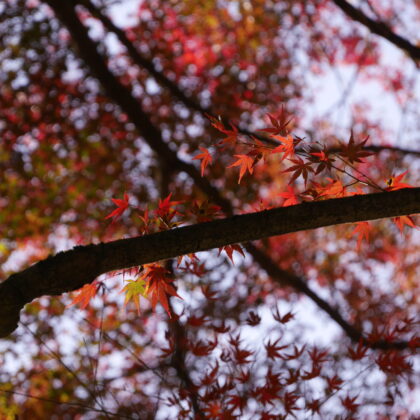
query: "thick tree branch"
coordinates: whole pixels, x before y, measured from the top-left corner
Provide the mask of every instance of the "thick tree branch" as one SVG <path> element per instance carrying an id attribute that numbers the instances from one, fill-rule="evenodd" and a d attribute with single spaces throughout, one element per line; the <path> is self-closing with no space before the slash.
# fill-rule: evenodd
<path id="1" fill-rule="evenodd" d="M 394 33 L 384 22 L 376 21 L 368 17 L 361 11 L 353 6 L 345 0 L 333 0 L 334 3 L 348 16 L 352 19 L 364 25 L 372 32 L 382 37 L 392 43 L 399 48 L 407 52 L 412 59 L 417 63 L 420 58 L 420 47 L 413 44 L 406 39 Z"/>
<path id="2" fill-rule="evenodd" d="M 96 44 L 88 37 L 86 28 L 80 22 L 74 10 L 74 4 L 68 0 L 57 1 L 53 0 L 45 0 L 70 31 L 83 59 L 96 76 L 111 99 L 126 113 L 152 149 L 173 168 L 178 171 L 183 171 L 192 177 L 195 183 L 209 198 L 220 206 L 226 214 L 232 215 L 232 207 L 230 201 L 224 198 L 220 193 L 206 178 L 202 178 L 194 166 L 182 161 L 177 157 L 176 152 L 172 151 L 163 140 L 160 132 L 151 122 L 129 90 L 123 86 L 109 70 L 102 57 L 98 52 Z M 277 281 L 283 281 L 291 278 L 289 273 L 285 272 L 278 267 L 274 270 L 275 263 L 270 259 L 272 264 L 268 267 L 262 266 L 266 271 L 270 271 Z M 342 324 L 346 324 L 345 320 L 325 301 L 318 297 L 315 303 L 322 309 L 330 307 L 331 311 L 335 311 Z M 290 283 L 290 285 L 305 293 L 304 289 Z M 311 292 L 310 298 L 315 292 Z"/>
<path id="3" fill-rule="evenodd" d="M 12 275 L 0 285 L 0 338 L 10 334 L 17 326 L 20 311 L 25 304 L 44 295 L 56 295 L 75 290 L 92 281 L 101 274 L 116 270 L 137 266 L 182 255 L 216 248 L 231 244 L 252 241 L 271 236 L 334 225 L 411 214 L 420 212 L 420 187 L 392 192 L 356 196 L 338 199 L 306 203 L 298 205 L 231 217 L 210 222 L 192 225 L 144 236 L 85 246 L 79 246 L 39 262 L 19 273 Z"/>

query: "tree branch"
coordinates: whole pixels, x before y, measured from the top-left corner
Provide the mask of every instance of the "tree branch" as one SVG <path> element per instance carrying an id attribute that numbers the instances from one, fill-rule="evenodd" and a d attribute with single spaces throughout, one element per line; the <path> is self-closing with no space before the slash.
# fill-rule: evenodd
<path id="1" fill-rule="evenodd" d="M 368 17 L 361 11 L 353 6 L 345 0 L 333 0 L 334 3 L 348 16 L 352 19 L 364 25 L 372 32 L 382 37 L 392 43 L 399 48 L 405 51 L 415 61 L 417 65 L 420 58 L 420 47 L 414 45 L 406 39 L 394 33 L 384 22 L 376 21 Z"/>
<path id="2" fill-rule="evenodd" d="M 279 208 L 192 225 L 148 235 L 92 245 L 78 246 L 69 251 L 63 252 L 39 262 L 19 273 L 12 275 L 0 285 L 0 338 L 10 334 L 17 326 L 20 311 L 26 303 L 44 295 L 57 295 L 75 290 L 92 281 L 101 274 L 113 271 L 136 266 L 220 247 L 231 244 L 252 241 L 272 236 L 333 225 L 411 214 L 420 212 L 420 188 L 411 188 L 391 192 L 356 196 L 316 202 L 308 202 L 294 206 Z"/>

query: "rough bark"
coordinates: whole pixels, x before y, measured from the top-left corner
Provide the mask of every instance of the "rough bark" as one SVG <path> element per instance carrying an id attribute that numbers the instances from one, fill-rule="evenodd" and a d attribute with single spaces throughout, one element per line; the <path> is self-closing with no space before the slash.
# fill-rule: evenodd
<path id="1" fill-rule="evenodd" d="M 59 253 L 35 264 L 23 271 L 12 275 L 0 285 L 0 337 L 6 336 L 16 329 L 19 318 L 19 313 L 26 303 L 44 295 L 56 295 L 75 290 L 92 281 L 101 274 L 111 271 L 140 265 L 176 257 L 182 255 L 216 248 L 231 244 L 246 242 L 283 234 L 333 225 L 420 213 L 420 187 L 383 193 L 356 196 L 316 202 L 307 202 L 299 205 L 234 216 L 209 222 L 192 225 L 143 236 L 84 246 L 78 246 L 68 251 Z"/>

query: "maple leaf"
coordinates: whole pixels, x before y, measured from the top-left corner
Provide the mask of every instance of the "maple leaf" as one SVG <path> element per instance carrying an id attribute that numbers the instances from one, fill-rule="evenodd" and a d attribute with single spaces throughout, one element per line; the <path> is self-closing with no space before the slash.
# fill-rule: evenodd
<path id="1" fill-rule="evenodd" d="M 200 154 L 199 154 L 192 159 L 195 160 L 201 160 L 201 175 L 203 178 L 205 169 L 209 164 L 213 163 L 212 162 L 212 157 L 209 152 L 208 149 L 201 147 L 198 148 L 203 152 Z"/>
<path id="2" fill-rule="evenodd" d="M 238 129 L 231 123 L 232 130 L 227 129 L 221 120 L 210 115 L 206 114 L 210 121 L 212 126 L 227 136 L 221 141 L 217 144 L 219 146 L 224 144 L 228 144 L 230 143 L 234 145 L 236 144 L 238 135 Z"/>
<path id="3" fill-rule="evenodd" d="M 327 377 L 326 379 L 328 386 L 329 393 L 340 389 L 342 384 L 343 384 L 343 381 L 339 376 L 335 375 L 332 377 Z"/>
<path id="4" fill-rule="evenodd" d="M 261 317 L 256 313 L 254 311 L 250 311 L 246 320 L 246 323 L 250 326 L 254 326 L 258 325 L 261 321 Z"/>
<path id="5" fill-rule="evenodd" d="M 284 106 L 282 106 L 279 117 L 277 118 L 273 115 L 269 113 L 267 115 L 268 119 L 269 119 L 272 126 L 273 127 L 269 127 L 262 129 L 261 129 L 257 131 L 265 132 L 273 134 L 277 134 L 281 135 L 287 133 L 288 130 L 287 127 L 293 119 L 293 116 L 288 119 Z"/>
<path id="6" fill-rule="evenodd" d="M 191 215 L 195 218 L 197 222 L 205 222 L 213 220 L 220 215 L 221 207 L 210 203 L 207 199 L 206 201 L 194 201 L 192 210 L 191 211 Z"/>
<path id="7" fill-rule="evenodd" d="M 367 241 L 369 237 L 369 233 L 371 229 L 371 224 L 370 226 L 369 222 L 360 222 L 356 223 L 356 227 L 351 234 L 352 235 L 358 234 L 358 238 L 357 249 L 359 252 L 361 245 L 361 243 L 364 237 Z"/>
<path id="8" fill-rule="evenodd" d="M 205 415 L 206 413 L 206 418 L 213 419 L 221 418 L 224 409 L 219 401 L 214 401 L 209 403 L 208 403 L 206 407 L 204 409 Z"/>
<path id="9" fill-rule="evenodd" d="M 273 135 L 272 138 L 277 140 L 281 142 L 282 144 L 278 146 L 271 151 L 271 153 L 276 153 L 283 152 L 284 154 L 281 159 L 282 162 L 285 159 L 289 156 L 294 154 L 296 142 L 295 141 L 291 135 L 289 135 L 285 137 L 281 136 Z"/>
<path id="10" fill-rule="evenodd" d="M 285 324 L 294 319 L 295 315 L 295 314 L 289 311 L 283 316 L 281 316 L 278 308 L 276 308 L 276 312 L 273 312 L 272 314 L 274 319 L 278 322 L 282 324 Z"/>
<path id="11" fill-rule="evenodd" d="M 410 362 L 406 360 L 408 356 L 395 351 L 388 351 L 386 352 L 382 353 L 377 357 L 376 362 L 379 368 L 384 372 L 396 375 L 400 375 L 404 373 L 412 370 L 412 366 Z"/>
<path id="12" fill-rule="evenodd" d="M 291 179 L 290 178 L 289 184 L 299 177 L 301 174 L 304 179 L 306 185 L 309 173 L 309 172 L 313 172 L 313 168 L 309 165 L 312 165 L 312 162 L 305 162 L 299 157 L 295 158 L 297 159 L 288 159 L 296 165 L 290 167 L 287 169 L 283 171 L 283 173 L 288 172 L 294 172 Z"/>
<path id="13" fill-rule="evenodd" d="M 120 293 L 125 292 L 125 299 L 124 306 L 126 306 L 131 299 L 134 303 L 137 309 L 138 314 L 140 314 L 140 305 L 139 298 L 140 296 L 147 297 L 147 285 L 143 278 L 139 277 L 138 279 L 134 280 L 127 280 L 127 283 Z"/>
<path id="14" fill-rule="evenodd" d="M 287 186 L 288 192 L 284 192 L 279 194 L 281 197 L 285 198 L 285 200 L 282 206 L 284 207 L 298 204 L 297 196 L 296 196 L 292 187 L 288 186 L 288 188 Z"/>
<path id="15" fill-rule="evenodd" d="M 84 309 L 86 308 L 90 301 L 97 293 L 101 284 L 101 283 L 95 281 L 89 284 L 85 284 L 82 288 L 77 291 L 78 294 L 74 297 L 72 301 L 68 306 L 68 307 L 76 304 L 80 304 L 81 308 Z"/>
<path id="16" fill-rule="evenodd" d="M 401 233 L 403 233 L 404 225 L 417 229 L 417 227 L 414 221 L 411 216 L 399 216 L 392 219 L 392 220 L 398 228 L 399 229 Z"/>
<path id="17" fill-rule="evenodd" d="M 240 174 L 238 182 L 238 184 L 240 183 L 242 178 L 246 172 L 248 170 L 251 175 L 253 172 L 253 167 L 254 159 L 251 157 L 247 155 L 233 155 L 238 158 L 237 161 L 227 167 L 229 168 L 239 166 L 240 166 Z"/>
<path id="18" fill-rule="evenodd" d="M 282 355 L 278 352 L 288 347 L 288 345 L 279 346 L 277 345 L 280 340 L 280 339 L 275 340 L 272 344 L 270 339 L 265 345 L 266 350 L 268 358 L 271 359 L 282 358 Z"/>
<path id="19" fill-rule="evenodd" d="M 342 183 L 340 180 L 336 180 L 329 178 L 326 179 L 329 181 L 329 184 L 324 187 L 320 186 L 318 188 L 314 188 L 319 192 L 319 197 L 330 196 L 338 198 L 340 197 L 344 197 L 346 194 L 346 188 Z"/>
<path id="20" fill-rule="evenodd" d="M 248 156 L 249 156 L 255 159 L 254 165 L 262 159 L 265 160 L 268 155 L 272 154 L 272 150 L 267 145 L 267 144 L 261 141 L 257 138 L 255 136 L 251 135 L 250 137 L 252 141 L 252 143 L 248 145 L 253 149 L 248 152 Z"/>
<path id="21" fill-rule="evenodd" d="M 309 157 L 310 160 L 315 163 L 318 163 L 318 166 L 315 172 L 316 175 L 320 173 L 325 169 L 331 169 L 332 167 L 332 163 L 336 160 L 330 156 L 329 157 L 329 152 L 325 145 L 322 150 L 314 152 L 310 152 Z"/>
<path id="22" fill-rule="evenodd" d="M 245 257 L 244 253 L 240 245 L 236 244 L 232 245 L 229 245 L 219 248 L 219 252 L 218 255 L 220 255 L 222 251 L 225 251 L 228 256 L 228 257 L 232 262 L 234 265 L 233 256 L 233 252 L 236 251 L 241 254 L 242 254 L 243 257 Z"/>
<path id="23" fill-rule="evenodd" d="M 408 173 L 408 170 L 397 176 L 392 176 L 387 182 L 388 187 L 384 189 L 388 191 L 393 191 L 405 188 L 414 188 L 412 185 L 405 183 L 400 182 L 404 176 Z"/>
<path id="24" fill-rule="evenodd" d="M 295 410 L 299 410 L 298 405 L 297 407 L 296 402 L 300 397 L 296 393 L 292 392 L 286 392 L 283 397 L 283 402 L 284 408 L 287 414 L 291 414 Z"/>
<path id="25" fill-rule="evenodd" d="M 143 234 L 148 234 L 149 232 L 149 226 L 150 220 L 149 215 L 149 211 L 146 207 L 146 209 L 143 214 L 145 215 L 141 216 L 139 214 L 139 217 L 143 223 L 143 229 L 142 227 Z"/>
<path id="26" fill-rule="evenodd" d="M 175 215 L 180 213 L 178 211 L 174 209 L 175 206 L 183 202 L 179 201 L 170 201 L 172 194 L 171 192 L 165 199 L 161 200 L 159 200 L 158 208 L 156 210 L 156 215 L 162 219 L 167 221 L 171 221 Z"/>
<path id="27" fill-rule="evenodd" d="M 190 351 L 195 355 L 200 357 L 207 356 L 212 352 L 218 343 L 217 338 L 213 341 L 208 341 L 206 342 L 202 340 L 198 340 L 198 341 L 194 343 L 189 345 L 189 351 Z"/>
<path id="28" fill-rule="evenodd" d="M 204 377 L 200 382 L 204 385 L 211 385 L 215 380 L 216 376 L 218 372 L 219 366 L 218 362 L 216 360 L 214 368 L 211 369 L 211 371 L 206 373 Z"/>
<path id="29" fill-rule="evenodd" d="M 314 399 L 314 400 L 306 402 L 306 408 L 307 410 L 311 410 L 313 414 L 318 413 L 319 415 L 319 411 L 321 406 L 321 400 L 318 399 Z"/>
<path id="30" fill-rule="evenodd" d="M 175 288 L 170 284 L 173 280 L 166 275 L 170 273 L 166 269 L 158 264 L 151 264 L 146 266 L 141 279 L 147 282 L 147 294 L 150 298 L 152 308 L 155 310 L 157 303 L 161 304 L 169 315 L 171 319 L 171 315 L 169 307 L 168 296 L 174 296 L 181 298 L 176 292 Z"/>
<path id="31" fill-rule="evenodd" d="M 232 130 L 224 129 L 223 132 L 226 136 L 225 138 L 220 141 L 217 145 L 220 146 L 224 144 L 230 144 L 234 145 L 237 143 L 238 135 L 238 129 L 232 124 L 230 124 L 232 128 Z"/>
<path id="32" fill-rule="evenodd" d="M 283 359 L 286 360 L 293 360 L 298 358 L 303 354 L 306 347 L 306 345 L 304 345 L 299 349 L 295 344 L 293 353 L 283 355 Z"/>
<path id="33" fill-rule="evenodd" d="M 355 143 L 353 133 L 352 131 L 351 133 L 348 145 L 343 145 L 343 150 L 338 154 L 345 158 L 351 163 L 356 162 L 360 163 L 363 162 L 362 158 L 368 157 L 374 153 L 362 149 L 366 146 L 365 145 L 369 138 L 370 137 L 366 137 L 363 141 L 359 143 Z"/>
<path id="34" fill-rule="evenodd" d="M 360 360 L 365 357 L 366 354 L 368 350 L 368 347 L 364 345 L 362 340 L 359 340 L 359 342 L 355 350 L 354 350 L 350 347 L 348 347 L 348 352 L 351 359 L 357 361 L 355 360 Z"/>
<path id="35" fill-rule="evenodd" d="M 328 352 L 329 351 L 322 351 L 316 348 L 311 349 L 313 350 L 308 351 L 308 354 L 314 364 L 318 364 L 323 363 L 327 360 Z"/>
<path id="36" fill-rule="evenodd" d="M 357 404 L 356 401 L 358 397 L 358 396 L 351 398 L 348 396 L 347 396 L 343 399 L 344 398 L 340 398 L 343 406 L 345 408 L 349 411 L 352 412 L 356 411 L 360 404 Z"/>
<path id="37" fill-rule="evenodd" d="M 124 198 L 122 199 L 116 199 L 112 198 L 113 203 L 118 206 L 117 207 L 117 208 L 106 216 L 105 219 L 112 218 L 113 218 L 113 223 L 118 220 L 127 208 L 128 208 L 129 204 L 129 198 L 128 194 L 124 193 Z"/>

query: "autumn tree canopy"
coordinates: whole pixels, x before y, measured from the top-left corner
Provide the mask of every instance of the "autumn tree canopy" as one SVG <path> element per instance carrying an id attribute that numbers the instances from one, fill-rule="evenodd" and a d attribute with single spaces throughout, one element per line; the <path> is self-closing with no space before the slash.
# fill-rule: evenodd
<path id="1" fill-rule="evenodd" d="M 415 396 L 418 391 L 418 265 L 420 244 L 416 213 L 420 213 L 419 162 L 419 94 L 416 78 L 420 55 L 417 29 L 420 13 L 418 1 L 274 0 L 181 1 L 175 0 L 7 0 L 0 5 L 0 172 L 0 254 L 1 418 L 254 419 L 364 419 L 415 418 L 420 412 Z"/>

